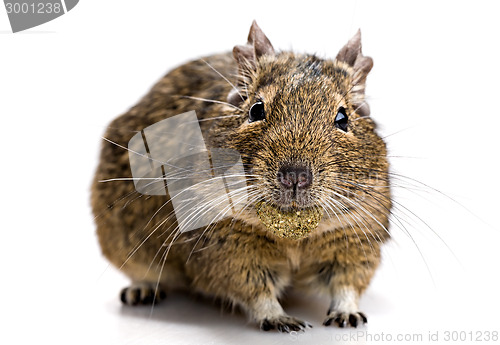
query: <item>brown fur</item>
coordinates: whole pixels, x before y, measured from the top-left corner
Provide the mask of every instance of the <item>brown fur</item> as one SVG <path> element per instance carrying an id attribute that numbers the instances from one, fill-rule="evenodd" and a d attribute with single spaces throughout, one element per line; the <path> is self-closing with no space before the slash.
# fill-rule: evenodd
<path id="1" fill-rule="evenodd" d="M 104 255 L 136 283 L 159 284 L 162 289 L 181 287 L 223 298 L 242 306 L 263 329 L 277 328 L 282 331 L 301 330 L 308 324 L 284 314 L 276 298 L 289 286 L 327 295 L 333 299 L 325 324 L 335 323 L 341 326 L 355 326 L 363 321 L 365 315 L 344 306 L 345 291 L 355 291 L 354 309 L 358 298 L 367 287 L 380 261 L 380 245 L 390 237 L 387 230 L 391 205 L 385 144 L 375 131 L 375 126 L 364 100 L 364 83 L 373 61 L 362 55 L 359 32 L 340 52 L 335 60 L 324 60 L 312 55 L 302 55 L 289 52 L 275 52 L 268 39 L 254 22 L 246 46 L 236 46 L 232 54 L 221 54 L 190 62 L 173 70 L 160 80 L 138 104 L 112 122 L 104 135 L 110 142 L 103 142 L 100 160 L 92 187 L 92 205 L 95 216 L 99 241 Z M 259 177 L 248 181 L 264 200 L 271 201 L 281 189 L 275 175 L 282 165 L 300 165 L 312 170 L 313 182 L 301 206 L 322 205 L 326 213 L 317 229 L 303 240 L 276 238 L 263 226 L 251 205 L 233 219 L 225 219 L 209 227 L 176 235 L 172 206 L 168 196 L 146 196 L 136 192 L 132 181 L 98 182 L 107 179 L 131 176 L 126 144 L 136 132 L 161 120 L 194 109 L 200 120 L 235 114 L 239 116 L 200 122 L 205 141 L 212 147 L 233 148 L 240 152 L 248 173 Z M 266 120 L 248 123 L 248 110 L 258 99 L 265 103 Z M 333 125 L 339 106 L 344 106 L 349 117 L 349 129 L 346 134 Z M 190 96 L 231 103 L 225 105 L 181 97 Z M 213 68 L 233 81 L 242 97 Z M 328 208 L 325 199 L 327 194 L 337 202 Z M 336 216 L 331 210 L 337 205 Z"/>

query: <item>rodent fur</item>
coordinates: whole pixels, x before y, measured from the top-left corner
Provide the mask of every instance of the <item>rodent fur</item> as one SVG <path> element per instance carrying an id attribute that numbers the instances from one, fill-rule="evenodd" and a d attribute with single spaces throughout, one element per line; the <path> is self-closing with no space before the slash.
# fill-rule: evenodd
<path id="1" fill-rule="evenodd" d="M 358 310 L 358 299 L 368 285 L 380 261 L 380 247 L 389 237 L 388 222 L 391 206 L 390 187 L 385 143 L 378 135 L 364 98 L 365 79 L 372 66 L 372 60 L 362 55 L 359 30 L 332 61 L 312 55 L 276 51 L 254 21 L 246 46 L 236 46 L 232 52 L 210 56 L 184 64 L 168 73 L 130 110 L 112 121 L 105 134 L 99 164 L 93 181 L 91 201 L 101 248 L 106 258 L 132 280 L 132 286 L 122 291 L 122 302 L 129 304 L 158 302 L 168 289 L 183 288 L 222 298 L 242 307 L 263 330 L 276 329 L 286 332 L 306 329 L 310 324 L 285 314 L 278 300 L 287 287 L 328 296 L 331 300 L 324 325 L 353 326 L 366 322 L 366 316 Z M 295 240 L 273 236 L 262 224 L 251 205 L 234 218 L 225 219 L 207 228 L 175 234 L 176 222 L 169 196 L 149 196 L 137 194 L 131 181 L 98 182 L 118 177 L 131 177 L 127 143 L 136 132 L 159 121 L 191 110 L 196 111 L 205 141 L 210 147 L 232 148 L 240 152 L 246 171 L 255 177 L 248 182 L 263 199 L 284 205 L 285 201 L 275 199 L 283 192 L 275 176 L 283 165 L 306 166 L 312 173 L 312 182 L 306 193 L 291 206 L 298 208 L 319 205 L 325 209 L 325 214 L 317 229 L 304 239 Z M 258 100 L 264 103 L 266 120 L 248 123 L 249 108 Z M 344 107 L 349 117 L 348 132 L 343 132 L 333 125 L 339 106 Z M 220 76 L 228 77 L 239 91 L 235 88 Z"/>

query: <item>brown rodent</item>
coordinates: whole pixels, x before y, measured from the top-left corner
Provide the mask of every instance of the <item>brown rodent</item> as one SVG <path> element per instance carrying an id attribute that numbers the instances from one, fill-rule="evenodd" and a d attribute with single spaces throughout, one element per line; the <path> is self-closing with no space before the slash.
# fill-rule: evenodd
<path id="1" fill-rule="evenodd" d="M 340 51 L 334 61 L 311 55 L 275 51 L 268 39 L 254 21 L 246 45 L 234 47 L 233 54 L 213 55 L 184 64 L 164 76 L 138 104 L 112 122 L 106 131 L 99 163 L 93 183 L 91 200 L 100 244 L 104 255 L 132 280 L 132 285 L 121 292 L 122 301 L 129 305 L 155 303 L 166 297 L 167 290 L 182 288 L 223 299 L 240 306 L 263 330 L 276 329 L 283 332 L 303 330 L 311 325 L 285 313 L 278 300 L 287 288 L 328 296 L 331 300 L 324 325 L 356 326 L 367 322 L 366 316 L 358 309 L 358 299 L 368 285 L 380 261 L 380 246 L 389 239 L 388 222 L 391 206 L 386 145 L 377 134 L 364 97 L 365 79 L 372 66 L 372 59 L 362 55 L 360 31 Z M 134 134 L 160 121 L 192 110 L 196 111 L 204 141 L 209 148 L 228 148 L 240 153 L 246 176 L 246 191 L 250 197 L 244 207 L 230 217 L 219 219 L 204 227 L 187 232 L 180 232 L 170 195 L 143 195 L 134 189 L 127 146 Z M 273 225 L 263 225 L 263 218 L 281 224 L 291 214 L 320 209 L 319 223 L 296 236 L 293 228 L 289 234 L 273 232 Z M 257 213 L 262 202 L 269 206 L 269 218 Z"/>

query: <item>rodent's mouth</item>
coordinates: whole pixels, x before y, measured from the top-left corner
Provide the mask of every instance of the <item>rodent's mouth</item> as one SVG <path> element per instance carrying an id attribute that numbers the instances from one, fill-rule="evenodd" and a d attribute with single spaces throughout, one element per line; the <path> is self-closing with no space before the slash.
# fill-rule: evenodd
<path id="1" fill-rule="evenodd" d="M 292 201 L 292 202 L 286 205 L 271 205 L 277 209 L 279 211 L 283 213 L 296 212 L 298 212 L 310 209 L 318 206 L 312 206 L 314 205 L 305 204 L 307 205 L 300 204 L 296 201 Z"/>
<path id="2" fill-rule="evenodd" d="M 289 211 L 306 209 L 309 208 L 314 207 L 314 203 L 308 190 L 299 192 L 295 191 L 285 190 L 279 190 L 274 197 L 273 201 L 276 207 L 286 212 Z"/>
<path id="3" fill-rule="evenodd" d="M 260 201 L 255 204 L 257 214 L 259 218 L 269 231 L 279 237 L 294 239 L 301 239 L 307 236 L 312 231 L 317 228 L 323 215 L 323 208 L 316 206 L 305 208 L 295 208 L 291 207 L 287 209 L 282 208 L 263 201 Z"/>
<path id="4" fill-rule="evenodd" d="M 306 211 L 310 209 L 320 207 L 318 203 L 309 196 L 300 198 L 293 198 L 283 197 L 281 192 L 280 196 L 276 196 L 275 198 L 262 197 L 255 201 L 256 206 L 264 203 L 277 210 L 276 211 L 284 214 L 292 212 L 297 212 Z"/>

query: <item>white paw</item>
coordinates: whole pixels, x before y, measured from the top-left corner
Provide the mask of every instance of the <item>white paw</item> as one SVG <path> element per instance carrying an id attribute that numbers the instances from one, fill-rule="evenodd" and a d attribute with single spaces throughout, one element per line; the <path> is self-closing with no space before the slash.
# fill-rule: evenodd
<path id="1" fill-rule="evenodd" d="M 332 323 L 336 325 L 341 328 L 352 327 L 356 328 L 358 325 L 362 325 L 367 323 L 367 317 L 361 312 L 354 312 L 348 313 L 336 311 L 328 312 L 328 317 L 323 323 L 323 325 L 328 326 L 332 324 Z"/>
<path id="2" fill-rule="evenodd" d="M 270 319 L 265 319 L 261 321 L 260 326 L 261 330 L 268 331 L 273 329 L 277 329 L 279 331 L 284 333 L 288 333 L 294 331 L 303 331 L 307 328 L 312 328 L 312 326 L 308 323 L 299 319 L 285 315 L 283 315 L 276 318 Z"/>

